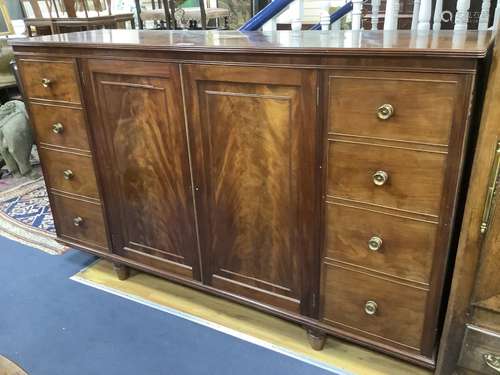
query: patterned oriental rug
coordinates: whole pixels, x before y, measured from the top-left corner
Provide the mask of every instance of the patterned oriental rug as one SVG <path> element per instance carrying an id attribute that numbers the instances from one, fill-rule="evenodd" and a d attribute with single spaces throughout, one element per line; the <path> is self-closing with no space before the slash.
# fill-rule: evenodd
<path id="1" fill-rule="evenodd" d="M 43 178 L 26 182 L 0 193 L 0 235 L 43 251 L 55 255 L 59 255 L 65 252 L 68 248 L 58 243 L 55 239 L 55 230 L 54 223 Z"/>

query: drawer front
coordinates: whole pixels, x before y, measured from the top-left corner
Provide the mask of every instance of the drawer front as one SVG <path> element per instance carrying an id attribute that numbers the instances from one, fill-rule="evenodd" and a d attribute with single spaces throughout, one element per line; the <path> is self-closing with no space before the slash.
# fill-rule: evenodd
<path id="1" fill-rule="evenodd" d="M 417 282 L 429 283 L 432 262 L 437 230 L 437 224 L 394 215 L 390 215 L 363 209 L 354 208 L 337 204 L 327 204 L 326 256 L 340 261 L 349 263 L 394 276 Z"/>
<path id="2" fill-rule="evenodd" d="M 33 103 L 30 103 L 30 111 L 32 116 L 31 120 L 36 131 L 37 139 L 39 143 L 84 150 L 89 150 L 89 143 L 86 130 L 83 112 L 81 109 Z"/>
<path id="3" fill-rule="evenodd" d="M 42 99 L 76 104 L 80 104 L 80 97 L 76 73 L 76 66 L 74 60 L 68 60 L 48 61 L 40 60 L 18 59 L 18 65 L 23 81 L 23 88 L 28 99 Z"/>
<path id="4" fill-rule="evenodd" d="M 99 198 L 95 174 L 93 166 L 92 159 L 89 155 L 76 154 L 40 148 L 40 158 L 44 166 L 44 172 L 46 176 L 48 187 L 66 192 L 94 198 Z"/>
<path id="5" fill-rule="evenodd" d="M 500 333 L 487 330 L 476 326 L 469 325 L 467 326 L 458 365 L 466 369 L 475 371 L 481 374 L 492 375 L 500 373 Z"/>
<path id="6" fill-rule="evenodd" d="M 425 306 L 427 292 L 423 290 L 343 268 L 324 262 L 323 275 L 321 316 L 322 320 L 338 327 L 351 329 L 357 333 L 375 339 L 385 339 L 418 350 L 420 346 L 423 329 Z"/>
<path id="7" fill-rule="evenodd" d="M 451 75 L 391 73 L 356 72 L 331 72 L 329 76 L 329 131 L 335 133 L 407 141 L 447 145 L 457 99 L 457 76 Z M 387 111 L 388 107 L 383 105 L 391 105 L 392 113 Z"/>
<path id="8" fill-rule="evenodd" d="M 331 196 L 392 208 L 437 216 L 439 212 L 444 176 L 446 160 L 446 155 L 438 152 L 428 152 L 375 145 L 370 145 L 336 141 L 330 143 L 328 154 L 328 182 L 327 193 Z M 382 179 L 384 172 L 386 177 Z"/>
<path id="9" fill-rule="evenodd" d="M 103 216 L 100 204 L 83 200 L 71 198 L 57 194 L 52 194 L 53 212 L 58 235 L 60 237 L 71 241 L 75 240 L 91 246 L 97 245 L 98 247 L 107 248 L 107 242 Z"/>

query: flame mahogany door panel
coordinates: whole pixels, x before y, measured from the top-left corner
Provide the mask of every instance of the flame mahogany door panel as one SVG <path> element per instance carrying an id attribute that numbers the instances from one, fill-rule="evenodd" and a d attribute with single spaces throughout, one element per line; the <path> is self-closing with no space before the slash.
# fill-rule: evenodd
<path id="1" fill-rule="evenodd" d="M 182 277 L 199 279 L 199 260 L 196 239 L 194 211 L 189 166 L 189 160 L 178 65 L 164 63 L 142 62 L 124 62 L 105 60 L 88 60 L 87 68 L 94 100 L 89 109 L 96 144 L 95 148 L 99 159 L 108 161 L 99 164 L 114 252 L 145 265 Z"/>
<path id="2" fill-rule="evenodd" d="M 183 65 L 183 72 L 187 114 L 190 137 L 200 235 L 204 282 L 224 291 L 289 311 L 313 315 L 318 278 L 318 245 L 318 187 L 318 126 L 316 116 L 316 72 L 312 70 L 198 65 Z"/>

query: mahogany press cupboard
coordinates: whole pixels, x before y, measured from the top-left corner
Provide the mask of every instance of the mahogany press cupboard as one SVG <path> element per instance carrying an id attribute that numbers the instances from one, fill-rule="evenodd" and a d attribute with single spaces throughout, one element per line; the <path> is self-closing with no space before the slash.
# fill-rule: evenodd
<path id="1" fill-rule="evenodd" d="M 440 33 L 380 32 L 216 32 L 100 30 L 12 41 L 37 141 L 59 241 L 114 261 L 121 279 L 131 266 L 292 320 L 307 328 L 312 346 L 321 349 L 326 332 L 428 367 L 434 367 L 453 235 L 469 136 L 475 132 L 475 98 L 482 96 L 476 83 L 485 69 L 492 34 L 482 32 Z"/>

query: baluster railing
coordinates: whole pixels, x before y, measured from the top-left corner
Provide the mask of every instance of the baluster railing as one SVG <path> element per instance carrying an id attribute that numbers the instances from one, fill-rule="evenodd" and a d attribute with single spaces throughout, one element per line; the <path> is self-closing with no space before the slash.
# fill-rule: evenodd
<path id="1" fill-rule="evenodd" d="M 486 30 L 488 29 L 489 17 L 490 13 L 489 12 L 491 4 L 491 0 L 482 0 L 482 4 L 481 11 L 479 19 L 478 28 L 478 30 Z"/>
<path id="2" fill-rule="evenodd" d="M 325 30 L 329 30 L 331 21 L 330 20 L 330 15 L 327 10 L 323 10 L 320 14 L 320 29 L 324 31 Z"/>
<path id="3" fill-rule="evenodd" d="M 250 19 L 242 26 L 238 29 L 241 31 L 253 31 L 258 30 L 266 24 L 266 23 L 271 22 L 270 27 L 276 29 L 276 21 L 275 17 L 285 10 L 294 0 L 274 0 L 270 3 Z"/>
<path id="4" fill-rule="evenodd" d="M 492 25 L 493 30 L 498 30 L 499 25 L 500 21 L 500 1 L 497 1 L 497 4 L 495 9 L 493 27 Z"/>
<path id="5" fill-rule="evenodd" d="M 257 30 L 261 27 L 265 30 L 276 30 L 276 18 L 288 8 L 289 12 L 283 15 L 292 26 L 292 30 L 301 30 L 304 17 L 304 0 L 296 0 L 294 4 L 290 6 L 295 0 L 274 0 L 269 4 L 239 29 L 243 31 Z M 340 19 L 352 11 L 352 30 L 354 31 L 362 29 L 362 0 L 351 0 L 330 15 L 326 8 L 322 10 L 319 23 L 311 27 L 310 30 L 330 30 L 338 30 L 342 27 Z M 432 0 L 415 0 L 412 18 L 411 30 L 427 31 L 431 29 Z M 383 30 L 394 30 L 398 29 L 399 7 L 399 0 L 387 0 Z M 469 14 L 470 0 L 457 0 L 454 31 L 467 30 Z M 478 30 L 483 31 L 488 29 L 490 14 L 491 0 L 482 0 L 481 13 L 479 19 Z M 436 31 L 441 29 L 443 6 L 443 0 L 436 0 L 432 22 L 432 29 Z M 381 0 L 371 0 L 371 30 L 377 30 L 378 26 Z M 492 29 L 497 30 L 500 25 L 500 0 L 499 0 L 494 11 L 494 19 Z"/>
<path id="6" fill-rule="evenodd" d="M 419 13 L 421 0 L 415 0 L 414 3 L 413 12 L 412 17 L 411 30 L 417 30 Z"/>
<path id="7" fill-rule="evenodd" d="M 457 10 L 455 16 L 455 21 L 454 30 L 460 31 L 463 30 L 467 30 L 467 27 L 469 15 L 470 0 L 457 0 Z"/>
<path id="8" fill-rule="evenodd" d="M 329 15 L 330 23 L 331 24 L 339 20 L 347 14 L 351 12 L 353 9 L 353 5 L 352 1 L 350 1 L 338 9 L 333 13 Z M 320 23 L 314 25 L 309 29 L 312 30 L 321 30 L 321 21 Z M 326 16 L 325 19 L 326 21 Z"/>
<path id="9" fill-rule="evenodd" d="M 417 30 L 422 31 L 428 30 L 430 29 L 430 25 L 431 11 L 432 1 L 430 0 L 422 0 L 419 11 Z"/>
<path id="10" fill-rule="evenodd" d="M 301 31 L 302 29 L 302 20 L 296 20 L 298 19 L 291 21 L 291 30 L 294 31 Z"/>
<path id="11" fill-rule="evenodd" d="M 337 31 L 341 30 L 341 24 L 342 24 L 341 20 L 338 20 L 334 22 L 331 25 L 331 30 L 335 30 Z"/>
<path id="12" fill-rule="evenodd" d="M 441 28 L 441 20 L 442 14 L 443 0 L 436 0 L 436 3 L 434 13 L 433 24 L 432 29 L 436 31 L 440 30 Z"/>
<path id="13" fill-rule="evenodd" d="M 384 20 L 384 30 L 395 30 L 398 28 L 399 6 L 399 0 L 387 0 L 386 3 L 386 8 Z"/>
<path id="14" fill-rule="evenodd" d="M 273 17 L 262 26 L 262 31 L 273 31 L 277 30 L 277 16 Z"/>
<path id="15" fill-rule="evenodd" d="M 351 28 L 353 31 L 360 30 L 361 28 L 361 20 L 362 4 L 362 0 L 352 0 L 353 5 L 352 18 L 352 24 Z"/>
<path id="16" fill-rule="evenodd" d="M 290 17 L 290 21 L 292 28 L 292 29 L 299 30 L 302 28 L 302 23 L 304 19 L 304 0 L 295 0 L 289 7 Z M 299 26 L 299 22 L 300 24 L 300 29 Z"/>
<path id="17" fill-rule="evenodd" d="M 372 10 L 371 19 L 371 30 L 377 30 L 378 28 L 379 17 L 379 13 L 381 1 L 379 0 L 372 0 L 371 5 Z"/>

